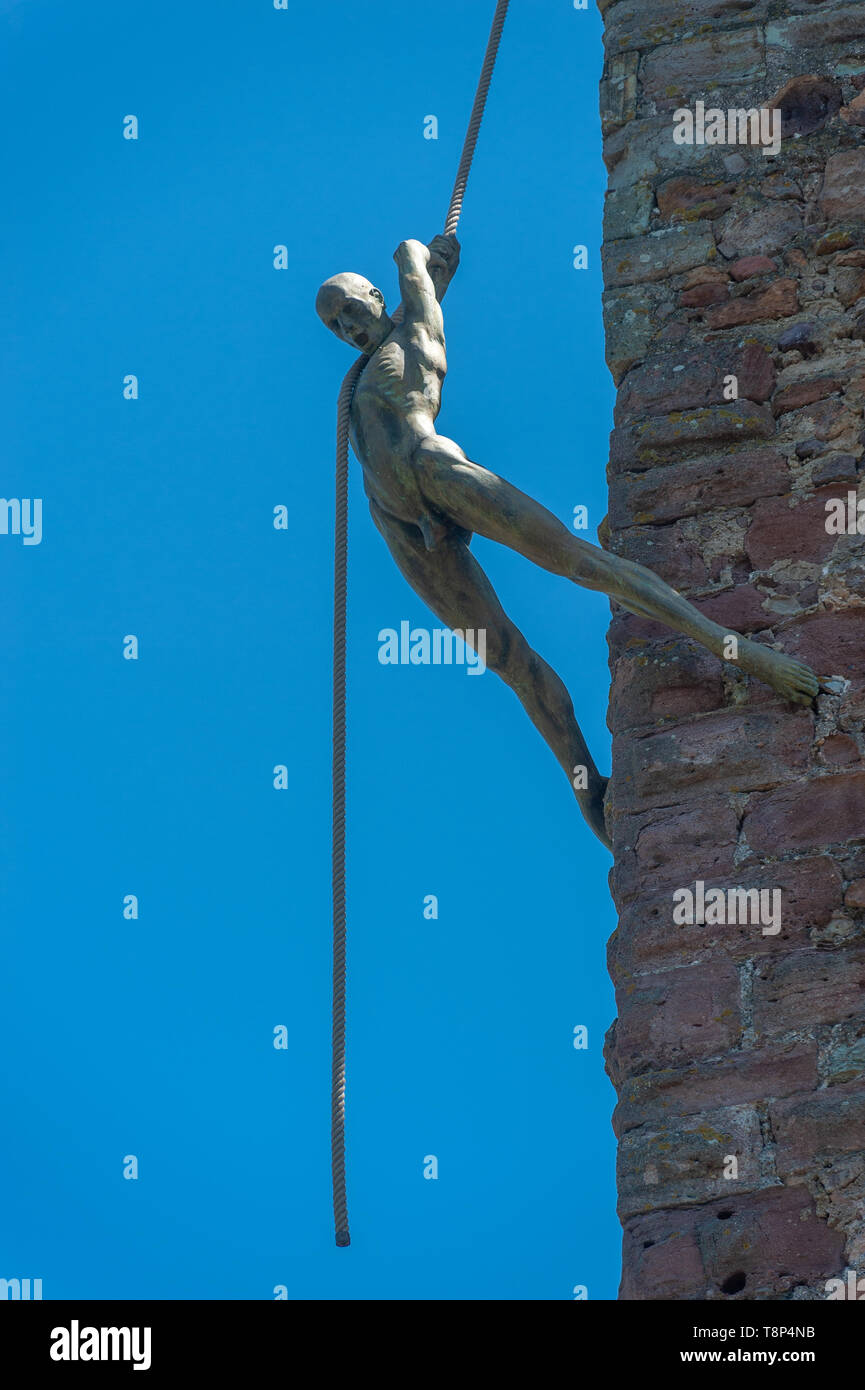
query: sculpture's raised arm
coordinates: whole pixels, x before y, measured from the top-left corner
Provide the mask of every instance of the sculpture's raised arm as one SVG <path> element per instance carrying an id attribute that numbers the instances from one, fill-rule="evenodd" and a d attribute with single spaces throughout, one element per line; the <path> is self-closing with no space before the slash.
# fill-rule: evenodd
<path id="1" fill-rule="evenodd" d="M 398 268 L 400 292 L 406 321 L 419 319 L 429 324 L 441 326 L 441 314 L 438 304 L 435 286 L 428 267 L 432 253 L 428 247 L 416 240 L 406 240 L 399 245 L 394 253 L 394 260 Z"/>

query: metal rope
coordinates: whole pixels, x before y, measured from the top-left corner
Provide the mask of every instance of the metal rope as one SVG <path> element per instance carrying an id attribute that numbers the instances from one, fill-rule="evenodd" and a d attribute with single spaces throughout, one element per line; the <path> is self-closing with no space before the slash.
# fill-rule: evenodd
<path id="1" fill-rule="evenodd" d="M 345 851 L 346 681 L 348 454 L 351 403 L 356 383 L 369 358 L 365 354 L 357 359 L 344 378 L 338 398 L 336 454 L 333 649 L 332 872 L 333 934 L 333 987 L 331 1137 L 333 1198 L 336 1246 L 350 1245 L 345 1176 L 345 1085 L 346 937 Z M 444 227 L 445 235 L 455 235 L 461 213 L 463 200 L 508 6 L 510 0 L 498 0 Z M 395 323 L 402 320 L 402 305 L 392 316 Z"/>
<path id="2" fill-rule="evenodd" d="M 498 0 L 481 71 L 444 228 L 445 235 L 455 234 L 462 210 L 462 203 L 481 123 L 502 32 L 510 0 Z"/>

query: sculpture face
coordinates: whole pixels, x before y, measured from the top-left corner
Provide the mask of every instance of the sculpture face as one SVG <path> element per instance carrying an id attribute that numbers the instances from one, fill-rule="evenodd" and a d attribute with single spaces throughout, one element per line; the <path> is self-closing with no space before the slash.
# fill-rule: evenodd
<path id="1" fill-rule="evenodd" d="M 393 324 L 387 314 L 382 293 L 362 276 L 348 272 L 332 277 L 320 287 L 316 300 L 316 310 L 323 322 L 338 338 L 367 355 L 377 349 L 391 331 Z"/>

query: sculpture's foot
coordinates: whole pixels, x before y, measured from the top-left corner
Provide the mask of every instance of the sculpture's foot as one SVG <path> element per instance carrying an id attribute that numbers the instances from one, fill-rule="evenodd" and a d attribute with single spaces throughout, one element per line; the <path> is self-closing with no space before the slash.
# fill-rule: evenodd
<path id="1" fill-rule="evenodd" d="M 734 664 L 769 685 L 785 698 L 793 702 L 807 705 L 811 704 L 818 692 L 819 686 L 817 677 L 805 663 L 748 639 L 740 639 L 738 659 Z"/>
<path id="2" fill-rule="evenodd" d="M 604 809 L 604 798 L 609 779 L 603 777 L 600 781 L 598 788 L 590 792 L 586 791 L 578 795 L 578 802 L 584 819 L 593 832 L 606 848 L 612 851 L 612 844 L 606 828 Z"/>

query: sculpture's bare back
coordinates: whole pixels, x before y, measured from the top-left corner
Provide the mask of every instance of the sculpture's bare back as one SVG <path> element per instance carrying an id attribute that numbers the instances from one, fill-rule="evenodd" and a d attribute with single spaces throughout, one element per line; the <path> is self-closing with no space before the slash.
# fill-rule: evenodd
<path id="1" fill-rule="evenodd" d="M 545 508 L 498 476 L 470 461 L 459 446 L 435 430 L 447 365 L 440 301 L 459 263 L 459 246 L 454 237 L 435 237 L 428 247 L 417 241 L 403 241 L 395 254 L 405 317 L 397 324 L 387 314 L 382 293 L 360 276 L 345 273 L 324 282 L 315 303 L 320 317 L 336 335 L 370 357 L 355 388 L 351 414 L 351 443 L 362 465 L 372 515 L 405 577 L 438 617 L 455 631 L 486 631 L 486 661 L 514 690 L 567 774 L 586 820 L 601 840 L 609 846 L 603 804 L 607 780 L 597 770 L 579 728 L 569 695 L 557 675 L 532 649 L 504 612 L 491 585 L 469 549 L 472 532 L 509 546 L 541 567 L 606 594 L 634 614 L 664 623 L 691 637 L 722 659 L 732 636 L 737 637 L 738 655 L 734 664 L 797 703 L 811 703 L 819 685 L 810 667 L 713 623 L 650 570 L 579 539 Z M 580 767 L 586 769 L 586 787 L 573 776 Z"/>

